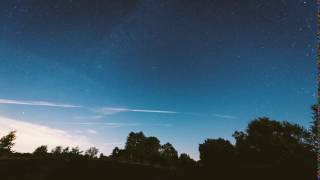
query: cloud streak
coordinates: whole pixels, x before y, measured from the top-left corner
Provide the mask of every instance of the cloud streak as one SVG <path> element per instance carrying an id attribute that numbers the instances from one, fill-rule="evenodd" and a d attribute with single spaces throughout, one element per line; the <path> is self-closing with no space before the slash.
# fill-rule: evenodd
<path id="1" fill-rule="evenodd" d="M 146 109 L 138 109 L 122 108 L 106 107 L 102 107 L 104 108 L 100 108 L 93 110 L 96 112 L 104 115 L 108 115 L 120 113 L 127 112 L 133 112 L 148 113 L 152 113 L 169 114 L 176 114 L 179 112 L 163 110 Z"/>
<path id="2" fill-rule="evenodd" d="M 109 115 L 114 114 L 126 112 L 131 112 L 148 113 L 152 113 L 171 114 L 175 114 L 179 112 L 164 110 L 144 109 L 135 109 L 127 108 L 107 107 L 101 107 L 95 108 L 93 109 L 88 107 L 77 105 L 67 104 L 57 103 L 45 101 L 32 101 L 20 100 L 4 99 L 0 99 L 0 104 L 22 105 L 35 106 L 59 107 L 62 108 L 81 108 L 86 109 L 90 111 L 92 111 L 101 115 L 99 115 L 84 117 L 74 117 L 74 119 L 99 119 L 104 117 L 102 115 Z"/>
<path id="3" fill-rule="evenodd" d="M 213 117 L 211 116 L 224 119 L 238 119 L 238 117 L 236 116 L 221 114 L 212 113 L 212 114 L 196 113 L 181 113 L 184 114 L 193 116 L 206 117 Z"/>
<path id="4" fill-rule="evenodd" d="M 48 124 L 66 125 L 70 125 L 72 126 L 76 125 L 85 126 L 92 126 L 107 127 L 114 128 L 130 126 L 138 126 L 143 124 L 137 123 L 124 123 L 108 122 L 93 122 L 89 121 L 91 122 L 45 122 Z"/>
<path id="5" fill-rule="evenodd" d="M 72 119 L 79 120 L 87 120 L 92 119 L 90 120 L 100 119 L 104 117 L 103 115 L 94 115 L 92 116 L 76 116 L 72 117 Z"/>
<path id="6" fill-rule="evenodd" d="M 75 126 L 73 125 L 82 126 L 94 126 L 112 128 L 126 127 L 133 126 L 147 126 L 164 127 L 170 127 L 174 126 L 172 124 L 164 123 L 126 123 L 108 122 L 50 122 L 52 123 L 45 122 L 48 124 L 66 125 Z M 93 131 L 92 130 L 94 129 L 88 129 L 87 132 L 91 134 L 97 134 Z"/>
<path id="7" fill-rule="evenodd" d="M 217 114 L 211 114 L 215 117 L 227 119 L 236 119 L 239 117 L 229 115 Z"/>
<path id="8" fill-rule="evenodd" d="M 76 116 L 72 118 L 75 119 L 100 119 L 106 116 L 106 115 L 110 115 L 128 112 L 145 113 L 149 113 L 168 114 L 181 114 L 199 116 L 205 116 L 205 114 L 194 113 L 182 112 L 178 112 L 169 110 L 147 109 L 135 109 L 129 108 L 107 107 L 103 107 L 91 108 L 83 106 L 78 105 L 68 104 L 57 103 L 45 101 L 30 101 L 20 100 L 4 99 L 0 99 L 0 104 L 24 105 L 35 106 L 59 107 L 60 108 L 80 108 L 85 109 L 94 113 L 96 113 L 96 115 L 90 116 Z M 210 115 L 218 118 L 231 119 L 236 119 L 239 117 L 229 115 L 219 114 L 214 114 L 216 113 Z M 208 113 L 206 116 L 210 116 Z"/>
<path id="9" fill-rule="evenodd" d="M 30 101 L 18 100 L 4 99 L 0 99 L 0 104 L 7 104 L 18 105 L 22 105 L 39 106 L 44 106 L 53 107 L 70 108 L 81 108 L 82 106 L 67 104 L 63 104 L 55 103 L 44 101 Z"/>

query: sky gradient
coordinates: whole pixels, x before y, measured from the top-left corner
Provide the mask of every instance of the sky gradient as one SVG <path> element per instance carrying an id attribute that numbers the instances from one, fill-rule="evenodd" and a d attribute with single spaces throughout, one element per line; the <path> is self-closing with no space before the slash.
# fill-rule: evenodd
<path id="1" fill-rule="evenodd" d="M 67 145 L 76 141 L 81 147 L 96 146 L 107 155 L 115 146 L 123 146 L 129 131 L 142 131 L 148 136 L 157 136 L 162 143 L 169 142 L 180 152 L 186 152 L 198 160 L 198 144 L 203 142 L 206 138 L 226 138 L 232 141 L 232 133 L 236 130 L 243 130 L 249 121 L 257 117 L 267 116 L 273 119 L 290 121 L 307 127 L 311 119 L 310 106 L 316 102 L 316 5 L 314 1 L 290 0 L 253 1 L 221 0 L 186 1 L 178 0 L 89 0 L 70 1 L 5 0 L 0 2 L 0 95 L 0 135 L 14 128 L 21 132 L 18 151 L 30 151 L 36 144 Z M 39 129 L 40 134 L 34 134 L 33 129 Z"/>

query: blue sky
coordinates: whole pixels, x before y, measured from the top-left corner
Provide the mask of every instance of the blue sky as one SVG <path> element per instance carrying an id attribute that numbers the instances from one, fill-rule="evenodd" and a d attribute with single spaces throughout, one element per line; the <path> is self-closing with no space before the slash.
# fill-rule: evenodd
<path id="1" fill-rule="evenodd" d="M 234 0 L 224 1 L 206 1 L 196 2 L 139 0 L 133 1 L 42 1 L 0 1 L 1 26 L 0 31 L 0 116 L 5 124 L 8 118 L 19 125 L 24 122 L 32 124 L 34 128 L 48 127 L 51 133 L 49 139 L 58 129 L 71 136 L 70 141 L 63 141 L 64 145 L 81 136 L 84 147 L 90 143 L 100 148 L 103 152 L 108 153 L 116 146 L 122 146 L 129 131 L 143 131 L 146 135 L 158 137 L 162 143 L 169 141 L 181 152 L 189 153 L 194 158 L 198 159 L 198 144 L 209 138 L 223 137 L 232 141 L 232 133 L 236 130 L 243 130 L 249 121 L 257 117 L 266 116 L 278 120 L 287 120 L 307 127 L 311 118 L 310 106 L 316 102 L 316 6 L 314 1 L 251 1 L 240 3 Z M 30 127 L 23 124 L 21 129 Z"/>

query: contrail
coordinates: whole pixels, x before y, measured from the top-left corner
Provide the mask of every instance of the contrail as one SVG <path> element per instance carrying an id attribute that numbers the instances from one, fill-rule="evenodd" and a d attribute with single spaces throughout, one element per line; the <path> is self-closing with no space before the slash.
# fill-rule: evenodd
<path id="1" fill-rule="evenodd" d="M 81 108 L 82 106 L 73 105 L 67 104 L 63 104 L 55 103 L 44 101 L 30 101 L 18 100 L 4 99 L 0 99 L 0 104 L 6 104 L 21 105 L 38 106 L 45 106 L 54 107 L 71 108 Z"/>

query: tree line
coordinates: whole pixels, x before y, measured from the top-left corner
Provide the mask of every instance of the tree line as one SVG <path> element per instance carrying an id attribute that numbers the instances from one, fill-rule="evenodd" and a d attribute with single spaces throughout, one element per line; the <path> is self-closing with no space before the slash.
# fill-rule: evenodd
<path id="1" fill-rule="evenodd" d="M 177 150 L 168 142 L 162 145 L 160 143 L 159 139 L 155 137 L 146 137 L 143 132 L 130 132 L 127 138 L 126 144 L 124 149 L 122 149 L 115 147 L 112 152 L 108 157 L 102 153 L 99 155 L 99 149 L 95 147 L 91 147 L 84 151 L 80 150 L 79 147 L 67 147 L 57 146 L 50 151 L 49 150 L 47 145 L 42 145 L 38 147 L 31 153 L 18 153 L 13 151 L 14 141 L 16 138 L 16 131 L 13 131 L 8 134 L 0 139 L 0 158 L 7 157 L 21 157 L 47 159 L 63 159 L 67 160 L 84 159 L 107 160 L 126 162 L 138 163 L 145 164 L 151 164 L 163 166 L 176 166 L 180 162 L 184 164 L 195 164 L 195 161 L 187 154 L 183 153 L 178 156 Z"/>
<path id="2" fill-rule="evenodd" d="M 115 147 L 109 156 L 103 155 L 102 153 L 98 156 L 99 149 L 92 147 L 85 151 L 81 151 L 78 147 L 65 147 L 57 146 L 49 152 L 48 147 L 44 145 L 38 147 L 30 154 L 16 153 L 12 151 L 17 132 L 13 131 L 0 139 L 0 157 L 23 157 L 36 158 L 71 159 L 84 159 L 107 160 L 111 161 L 157 165 L 165 167 L 195 169 L 212 170 L 245 167 L 283 169 L 291 170 L 295 169 L 299 169 L 310 176 L 316 173 L 317 163 L 317 153 L 319 150 L 319 138 L 317 134 L 319 116 L 317 111 L 318 107 L 315 104 L 312 108 L 313 114 L 311 126 L 307 129 L 297 124 L 290 123 L 286 121 L 278 121 L 263 117 L 252 120 L 244 131 L 238 131 L 234 132 L 235 143 L 233 144 L 228 140 L 220 138 L 213 139 L 209 138 L 199 145 L 200 160 L 196 161 L 191 158 L 188 154 L 182 153 L 180 155 L 171 143 L 160 144 L 159 138 L 152 136 L 148 137 L 142 132 L 130 132 L 123 149 Z"/>

